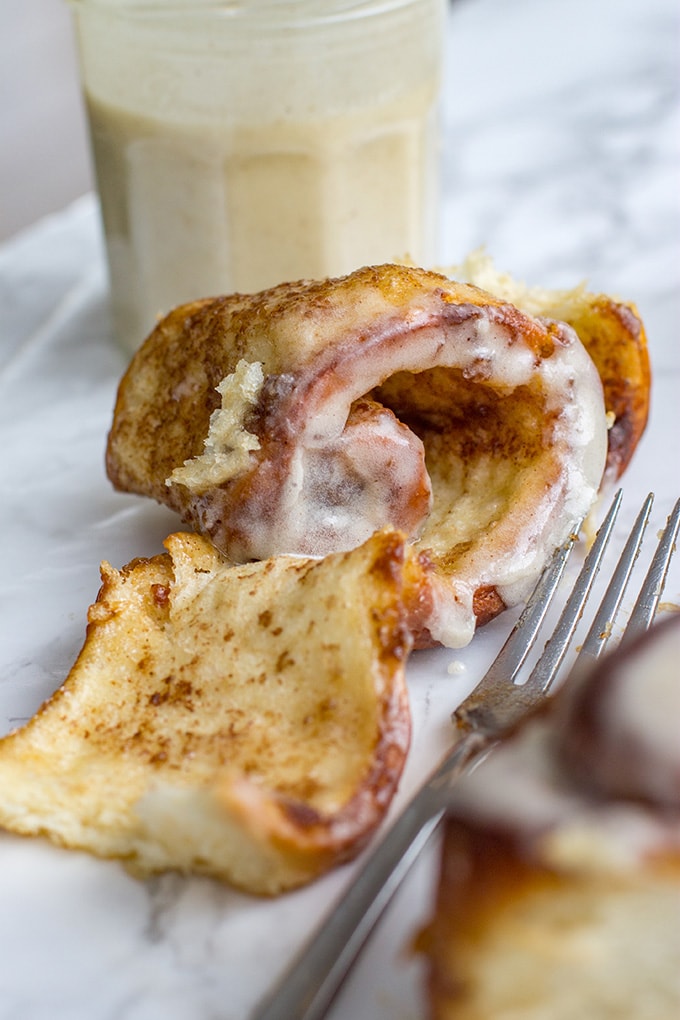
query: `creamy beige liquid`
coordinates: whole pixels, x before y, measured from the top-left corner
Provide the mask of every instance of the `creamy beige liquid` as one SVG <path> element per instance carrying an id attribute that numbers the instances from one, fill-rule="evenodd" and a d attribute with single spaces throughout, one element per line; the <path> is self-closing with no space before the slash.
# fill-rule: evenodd
<path id="1" fill-rule="evenodd" d="M 88 98 L 90 124 L 109 258 L 116 332 L 129 350 L 136 348 L 160 315 L 180 303 L 199 297 L 238 291 L 253 291 L 287 280 L 347 273 L 361 265 L 410 257 L 421 264 L 433 260 L 437 81 L 435 76 L 392 107 L 372 107 L 334 116 L 238 126 L 184 123 L 137 114 Z"/>

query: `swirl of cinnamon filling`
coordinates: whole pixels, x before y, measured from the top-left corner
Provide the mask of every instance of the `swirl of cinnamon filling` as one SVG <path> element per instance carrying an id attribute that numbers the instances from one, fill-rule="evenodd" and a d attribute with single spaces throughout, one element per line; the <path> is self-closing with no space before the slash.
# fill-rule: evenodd
<path id="1" fill-rule="evenodd" d="M 437 273 L 394 265 L 367 267 L 341 279 L 284 284 L 259 294 L 207 299 L 176 309 L 158 325 L 134 358 L 120 386 L 107 453 L 108 472 L 117 488 L 149 495 L 175 509 L 229 557 L 240 562 L 284 553 L 318 556 L 355 547 L 387 524 L 406 533 L 431 566 L 429 590 L 414 597 L 413 626 L 420 644 L 435 640 L 455 648 L 469 641 L 476 625 L 524 597 L 554 546 L 564 540 L 593 501 L 601 481 L 607 452 L 606 418 L 599 374 L 574 331 L 563 323 L 533 317 L 471 285 L 458 284 Z"/>

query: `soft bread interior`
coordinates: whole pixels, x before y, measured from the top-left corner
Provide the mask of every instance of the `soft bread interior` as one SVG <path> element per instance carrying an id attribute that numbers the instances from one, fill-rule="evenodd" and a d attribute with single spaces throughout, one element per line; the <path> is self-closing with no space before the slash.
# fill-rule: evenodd
<path id="1" fill-rule="evenodd" d="M 284 557 L 239 568 L 226 563 L 205 538 L 184 533 L 167 538 L 168 554 L 134 562 L 120 572 L 104 564 L 102 590 L 90 613 L 86 644 L 65 683 L 29 723 L 0 742 L 0 825 L 18 833 L 48 836 L 60 844 L 124 859 L 141 875 L 169 868 L 206 872 L 256 892 L 273 893 L 305 881 L 358 851 L 380 820 L 396 788 L 409 745 L 410 721 L 403 667 L 410 648 L 403 601 L 407 566 L 403 536 L 383 531 L 358 550 L 317 561 Z"/>

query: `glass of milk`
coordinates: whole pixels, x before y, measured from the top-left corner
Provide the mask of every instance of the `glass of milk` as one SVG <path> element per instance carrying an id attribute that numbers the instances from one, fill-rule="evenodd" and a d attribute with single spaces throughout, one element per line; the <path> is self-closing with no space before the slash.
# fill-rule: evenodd
<path id="1" fill-rule="evenodd" d="M 107 247 L 115 330 L 123 346 L 133 352 L 162 315 L 178 304 L 201 297 L 255 291 L 285 281 L 342 274 L 367 264 L 406 259 L 426 266 L 436 259 L 438 115 L 446 0 L 71 0 Z"/>

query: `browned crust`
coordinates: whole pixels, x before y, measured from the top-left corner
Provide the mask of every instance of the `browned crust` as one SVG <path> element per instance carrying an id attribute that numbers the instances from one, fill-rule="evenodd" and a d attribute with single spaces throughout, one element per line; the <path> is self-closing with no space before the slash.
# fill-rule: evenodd
<path id="1" fill-rule="evenodd" d="M 618 479 L 626 469 L 646 428 L 650 409 L 651 371 L 646 334 L 636 307 L 629 303 L 618 302 L 604 295 L 599 295 L 586 302 L 566 320 L 575 330 L 596 366 L 603 385 L 606 409 L 614 415 L 614 422 L 609 434 L 608 446 L 607 475 L 613 480 Z"/>
<path id="2" fill-rule="evenodd" d="M 475 591 L 473 598 L 473 607 L 478 626 L 481 626 L 489 622 L 502 612 L 506 607 L 501 597 L 495 588 L 491 586 L 482 586 Z"/>
<path id="3" fill-rule="evenodd" d="M 321 397 L 325 385 L 337 385 L 333 376 L 343 359 L 358 357 L 370 344 L 399 342 L 413 328 L 402 316 L 414 296 L 429 301 L 429 322 L 436 316 L 458 322 L 475 317 L 480 307 L 520 334 L 539 359 L 548 356 L 559 339 L 556 331 L 472 285 L 454 283 L 437 273 L 400 266 L 365 267 L 344 278 L 283 284 L 261 293 L 207 299 L 179 307 L 163 319 L 135 355 L 120 383 L 106 453 L 107 474 L 116 488 L 150 496 L 178 511 L 186 520 L 192 519 L 190 494 L 180 485 L 168 486 L 164 483 L 175 467 L 201 454 L 211 412 L 220 404 L 215 388 L 242 358 L 261 361 L 268 381 L 249 424 L 264 445 L 258 460 L 264 462 L 270 444 L 277 443 L 277 456 L 286 459 L 286 436 L 296 428 L 308 389 Z M 328 344 L 328 326 L 335 314 L 357 307 L 356 322 L 338 345 Z M 369 294 L 380 300 L 380 320 L 377 324 L 360 311 Z M 268 474 L 258 484 L 277 484 Z M 248 479 L 239 479 L 236 488 L 249 486 Z"/>

